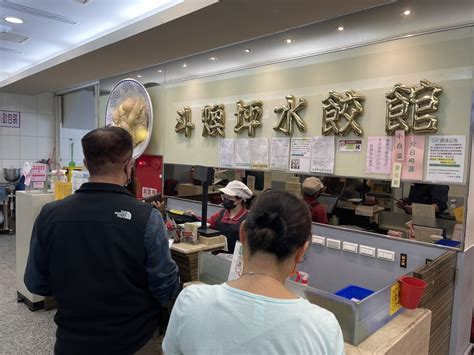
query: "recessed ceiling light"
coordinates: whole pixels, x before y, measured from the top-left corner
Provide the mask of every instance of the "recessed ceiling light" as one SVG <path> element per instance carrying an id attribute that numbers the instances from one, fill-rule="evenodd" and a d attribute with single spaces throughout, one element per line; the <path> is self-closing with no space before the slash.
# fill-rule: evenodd
<path id="1" fill-rule="evenodd" d="M 408 16 L 412 14 L 412 11 L 409 9 L 407 9 L 403 11 L 403 15 Z"/>
<path id="2" fill-rule="evenodd" d="M 8 22 L 18 24 L 22 24 L 24 21 L 22 19 L 15 17 L 5 17 L 4 20 Z"/>
<path id="3" fill-rule="evenodd" d="M 342 26 L 340 26 L 336 29 L 339 31 L 343 31 L 344 29 L 344 27 Z"/>
<path id="4" fill-rule="evenodd" d="M 243 50 L 245 53 L 250 53 L 252 50 L 249 48 L 247 48 Z"/>
<path id="5" fill-rule="evenodd" d="M 159 73 L 162 73 L 163 71 L 164 70 L 160 69 L 156 71 Z"/>
<path id="6" fill-rule="evenodd" d="M 182 66 L 183 68 L 187 68 L 185 67 L 189 66 L 185 63 L 183 63 Z"/>
<path id="7" fill-rule="evenodd" d="M 406 34 L 408 35 L 404 36 L 408 38 L 413 36 L 413 34 Z"/>
<path id="8" fill-rule="evenodd" d="M 142 75 L 137 75 L 138 78 L 142 78 Z"/>
<path id="9" fill-rule="evenodd" d="M 285 38 L 285 43 L 290 44 L 294 42 L 294 39 L 288 38 L 286 40 Z"/>
<path id="10" fill-rule="evenodd" d="M 210 59 L 208 60 L 212 61 L 216 61 L 217 59 L 218 58 L 213 56 L 208 58 Z"/>

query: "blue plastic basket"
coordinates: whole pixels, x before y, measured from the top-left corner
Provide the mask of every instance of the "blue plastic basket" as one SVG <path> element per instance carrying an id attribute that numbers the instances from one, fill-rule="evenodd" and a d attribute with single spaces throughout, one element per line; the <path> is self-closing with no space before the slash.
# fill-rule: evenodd
<path id="1" fill-rule="evenodd" d="M 452 247 L 458 247 L 461 243 L 460 241 L 456 241 L 448 239 L 439 239 L 435 244 Z"/>
<path id="2" fill-rule="evenodd" d="M 348 286 L 334 293 L 337 295 L 344 298 L 351 300 L 356 300 L 361 301 L 367 297 L 374 293 L 374 291 L 354 285 L 348 285 Z"/>

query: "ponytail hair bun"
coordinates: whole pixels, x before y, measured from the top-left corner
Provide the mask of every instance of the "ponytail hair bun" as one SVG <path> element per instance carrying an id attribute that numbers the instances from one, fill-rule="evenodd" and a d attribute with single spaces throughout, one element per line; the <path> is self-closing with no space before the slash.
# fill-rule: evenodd
<path id="1" fill-rule="evenodd" d="M 245 227 L 250 253 L 254 254 L 259 251 L 274 254 L 280 260 L 286 259 L 294 253 L 298 247 L 302 246 L 307 241 L 311 239 L 311 218 L 309 210 L 304 202 L 294 195 L 284 191 L 268 190 L 259 196 L 253 204 L 245 222 Z"/>

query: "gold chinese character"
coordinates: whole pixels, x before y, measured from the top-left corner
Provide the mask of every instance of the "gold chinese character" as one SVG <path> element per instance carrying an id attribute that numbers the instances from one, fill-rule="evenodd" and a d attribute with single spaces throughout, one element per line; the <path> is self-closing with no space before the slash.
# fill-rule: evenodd
<path id="1" fill-rule="evenodd" d="M 175 132 L 178 133 L 182 133 L 184 132 L 185 137 L 188 138 L 191 136 L 192 131 L 195 127 L 194 123 L 192 123 L 192 112 L 190 107 L 186 106 L 182 109 L 184 110 L 179 110 L 177 111 L 178 117 L 176 118 L 177 122 L 176 126 L 175 127 Z"/>
<path id="2" fill-rule="evenodd" d="M 256 129 L 262 126 L 261 119 L 263 112 L 263 102 L 259 100 L 255 100 L 250 102 L 246 104 L 240 99 L 237 103 L 237 113 L 233 114 L 237 117 L 237 122 L 234 128 L 235 133 L 239 134 L 246 129 L 248 129 L 248 136 L 254 138 Z"/>
<path id="3" fill-rule="evenodd" d="M 225 113 L 223 104 L 217 104 L 213 105 L 206 105 L 202 110 L 202 121 L 204 125 L 202 134 L 203 138 L 209 136 L 214 137 L 218 136 L 225 137 Z"/>
<path id="4" fill-rule="evenodd" d="M 305 123 L 301 117 L 297 113 L 307 107 L 307 101 L 301 97 L 297 101 L 294 95 L 286 95 L 285 98 L 287 100 L 287 104 L 279 107 L 274 108 L 274 113 L 281 113 L 280 117 L 277 122 L 273 129 L 278 130 L 282 132 L 287 135 L 291 136 L 293 129 L 293 120 L 300 131 L 301 132 L 305 132 L 307 128 Z"/>
<path id="5" fill-rule="evenodd" d="M 333 134 L 342 136 L 347 134 L 352 131 L 359 136 L 363 135 L 363 129 L 357 121 L 358 116 L 362 114 L 364 110 L 362 102 L 365 98 L 364 96 L 358 94 L 351 90 L 345 92 L 346 97 L 344 97 L 339 93 L 332 91 L 329 94 L 322 102 L 323 106 L 323 121 L 322 134 L 325 135 Z M 341 125 L 339 121 L 342 117 L 345 121 L 345 123 Z"/>
<path id="6" fill-rule="evenodd" d="M 442 91 L 441 87 L 431 83 L 427 80 L 420 80 L 421 87 L 407 87 L 397 83 L 392 90 L 386 94 L 387 113 L 386 114 L 386 134 L 391 135 L 397 130 L 403 129 L 408 132 L 412 131 L 416 133 L 432 133 L 437 132 L 437 127 L 438 121 L 437 117 L 431 114 L 438 110 L 439 102 L 439 96 Z"/>

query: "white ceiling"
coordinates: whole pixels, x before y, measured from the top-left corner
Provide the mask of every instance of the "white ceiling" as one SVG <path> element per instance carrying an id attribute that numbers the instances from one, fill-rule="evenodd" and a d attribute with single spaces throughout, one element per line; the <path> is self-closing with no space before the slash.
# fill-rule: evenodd
<path id="1" fill-rule="evenodd" d="M 468 0 L 401 0 L 394 2 L 387 2 L 381 5 L 343 16 L 284 31 L 268 36 L 221 48 L 162 64 L 126 73 L 101 82 L 101 90 L 109 91 L 117 81 L 126 77 L 133 77 L 145 84 L 155 83 L 162 84 L 169 84 L 200 77 L 223 73 L 310 56 L 343 50 L 390 40 L 414 37 L 418 35 L 448 29 L 462 27 L 471 27 L 470 34 L 474 32 L 474 0 Z M 413 12 L 408 16 L 402 15 L 407 8 Z M 290 44 L 285 43 L 288 37 L 295 41 Z M 338 31 L 338 26 L 344 26 L 344 31 Z M 251 49 L 250 53 L 243 52 L 246 48 Z"/>
<path id="2" fill-rule="evenodd" d="M 23 36 L 27 39 L 22 44 L 6 40 L 0 40 L 0 82 L 2 86 L 48 67 L 133 35 L 204 7 L 216 2 L 216 0 L 59 0 L 0 0 L 0 32 L 8 32 L 16 36 Z M 8 16 L 20 18 L 25 22 L 21 24 L 12 24 L 3 19 Z"/>
<path id="3" fill-rule="evenodd" d="M 474 22 L 474 0 L 241 0 L 182 0 L 184 1 L 161 13 L 149 17 L 73 50 L 16 74 L 0 83 L 0 91 L 35 94 L 47 91 L 59 92 L 107 78 L 117 79 L 121 77 L 133 75 L 144 83 L 167 83 L 249 67 L 348 48 L 455 27 L 472 26 Z M 86 7 L 104 5 L 96 19 L 107 18 L 112 5 L 138 3 L 139 0 L 94 0 L 90 5 L 76 5 Z M 74 0 L 9 0 L 25 3 L 51 3 L 50 9 L 56 10 L 59 2 L 75 7 Z M 408 8 L 414 11 L 410 16 L 403 16 L 402 11 Z M 295 42 L 288 45 L 283 40 L 288 37 L 294 38 Z M 248 47 L 253 49 L 249 56 L 241 50 Z M 339 25 L 346 27 L 344 31 L 336 31 Z M 208 59 L 212 56 L 218 57 L 214 62 Z M 56 40 L 54 35 L 45 42 Z M 69 18 L 75 12 L 67 12 Z M 187 68 L 181 67 L 185 60 Z M 158 0 L 149 0 L 149 4 Z"/>

